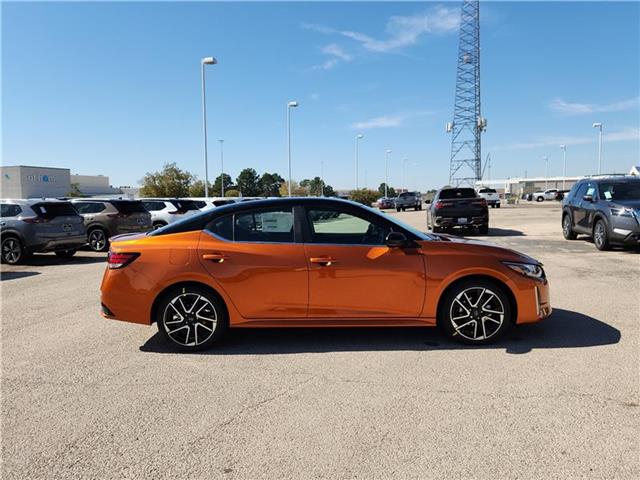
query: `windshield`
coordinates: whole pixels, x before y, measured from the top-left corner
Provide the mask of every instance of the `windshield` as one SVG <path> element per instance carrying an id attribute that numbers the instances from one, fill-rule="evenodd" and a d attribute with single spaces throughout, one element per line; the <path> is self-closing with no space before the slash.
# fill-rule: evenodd
<path id="1" fill-rule="evenodd" d="M 404 192 L 399 195 L 400 198 L 404 198 L 408 197 L 415 196 L 415 192 Z"/>
<path id="2" fill-rule="evenodd" d="M 484 189 L 479 190 L 479 193 L 497 193 L 495 189 L 486 188 Z"/>
<path id="3" fill-rule="evenodd" d="M 458 189 L 447 189 L 441 190 L 439 195 L 439 199 L 449 199 L 470 198 L 476 198 L 476 194 L 474 189 L 470 188 L 460 188 Z"/>
<path id="4" fill-rule="evenodd" d="M 621 182 L 599 183 L 599 192 L 602 199 L 611 201 L 620 200 L 640 200 L 640 181 L 628 181 L 626 182 Z"/>

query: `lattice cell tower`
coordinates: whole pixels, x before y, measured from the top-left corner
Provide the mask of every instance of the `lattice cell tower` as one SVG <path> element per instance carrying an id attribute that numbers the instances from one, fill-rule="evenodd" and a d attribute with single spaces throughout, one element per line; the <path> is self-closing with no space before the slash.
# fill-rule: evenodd
<path id="1" fill-rule="evenodd" d="M 449 184 L 454 187 L 463 186 L 474 186 L 476 181 L 481 180 L 482 173 L 481 164 L 481 133 L 486 129 L 487 121 L 481 116 L 480 103 L 480 45 L 479 0 L 464 0 L 461 9 L 461 15 L 455 97 L 454 115 L 453 122 L 447 123 L 447 129 L 452 135 Z"/>

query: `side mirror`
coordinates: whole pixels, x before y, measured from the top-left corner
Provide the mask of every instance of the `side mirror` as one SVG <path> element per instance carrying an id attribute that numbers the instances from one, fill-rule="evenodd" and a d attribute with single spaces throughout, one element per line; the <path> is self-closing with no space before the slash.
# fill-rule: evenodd
<path id="1" fill-rule="evenodd" d="M 391 248 L 400 248 L 404 247 L 408 245 L 408 240 L 404 234 L 400 232 L 395 232 L 391 231 L 387 236 L 385 240 L 386 245 Z"/>
<path id="2" fill-rule="evenodd" d="M 583 200 L 589 202 L 593 202 L 593 196 L 591 195 L 584 195 L 583 198 Z"/>

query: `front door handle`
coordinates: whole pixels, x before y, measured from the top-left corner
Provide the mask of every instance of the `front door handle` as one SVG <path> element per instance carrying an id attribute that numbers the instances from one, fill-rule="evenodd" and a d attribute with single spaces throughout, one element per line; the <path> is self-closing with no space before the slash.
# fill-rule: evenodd
<path id="1" fill-rule="evenodd" d="M 202 257 L 205 260 L 211 261 L 217 263 L 221 263 L 227 258 L 224 254 L 220 253 L 213 253 L 209 254 L 203 254 Z"/>
<path id="2" fill-rule="evenodd" d="M 309 259 L 311 263 L 319 264 L 323 266 L 330 266 L 335 263 L 336 263 L 336 260 L 331 257 L 325 256 L 323 257 L 312 257 Z"/>

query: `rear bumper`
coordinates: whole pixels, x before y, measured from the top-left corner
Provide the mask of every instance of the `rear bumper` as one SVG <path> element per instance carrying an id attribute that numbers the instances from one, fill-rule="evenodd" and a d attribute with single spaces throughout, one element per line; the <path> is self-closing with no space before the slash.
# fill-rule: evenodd
<path id="1" fill-rule="evenodd" d="M 478 226 L 487 225 L 489 221 L 489 217 L 487 213 L 479 216 L 467 216 L 463 215 L 451 216 L 435 216 L 434 221 L 435 225 L 441 227 L 459 227 Z M 462 223 L 461 224 L 460 219 L 465 219 L 466 217 L 467 221 Z"/>
<path id="2" fill-rule="evenodd" d="M 49 239 L 41 237 L 37 238 L 38 243 L 32 244 L 27 244 L 26 246 L 28 250 L 35 253 L 40 252 L 48 252 L 57 250 L 76 249 L 81 247 L 87 243 L 87 237 L 83 233 L 82 235 L 78 235 L 56 238 L 49 238 Z"/>

